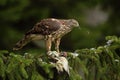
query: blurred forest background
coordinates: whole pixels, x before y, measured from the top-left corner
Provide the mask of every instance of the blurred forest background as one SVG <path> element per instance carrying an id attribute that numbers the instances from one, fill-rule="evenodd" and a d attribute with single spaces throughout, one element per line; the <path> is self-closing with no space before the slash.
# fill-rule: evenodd
<path id="1" fill-rule="evenodd" d="M 77 50 L 75 49 L 87 48 L 96 47 L 99 45 L 103 45 L 105 41 L 105 36 L 111 35 L 115 35 L 120 36 L 120 1 L 118 0 L 0 0 L 0 50 L 3 49 L 13 50 L 12 49 L 12 48 L 16 43 L 18 41 L 23 37 L 25 32 L 26 32 L 33 27 L 34 24 L 42 19 L 47 18 L 59 18 L 66 19 L 73 18 L 77 20 L 80 24 L 81 29 L 75 29 L 70 33 L 63 38 L 60 46 L 61 50 L 72 51 Z M 29 52 L 32 48 L 32 51 L 37 50 L 44 51 L 44 46 L 43 42 L 36 41 L 27 45 L 23 50 L 28 50 Z"/>

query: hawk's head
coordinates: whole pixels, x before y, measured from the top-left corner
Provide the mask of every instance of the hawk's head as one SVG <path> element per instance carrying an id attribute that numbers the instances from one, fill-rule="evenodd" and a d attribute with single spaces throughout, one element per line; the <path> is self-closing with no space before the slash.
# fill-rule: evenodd
<path id="1" fill-rule="evenodd" d="M 69 22 L 70 26 L 75 27 L 79 27 L 79 24 L 77 20 L 73 19 L 69 19 Z"/>

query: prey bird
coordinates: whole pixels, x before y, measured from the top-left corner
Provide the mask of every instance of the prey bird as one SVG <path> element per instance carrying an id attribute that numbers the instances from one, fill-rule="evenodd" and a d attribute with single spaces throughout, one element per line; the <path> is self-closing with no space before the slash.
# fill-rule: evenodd
<path id="1" fill-rule="evenodd" d="M 47 52 L 51 51 L 52 42 L 56 43 L 55 44 L 55 49 L 58 53 L 59 51 L 59 47 L 61 38 L 66 34 L 71 31 L 74 27 L 79 27 L 79 24 L 77 20 L 73 19 L 62 19 L 48 18 L 49 19 L 44 19 L 34 25 L 34 27 L 26 33 L 22 39 L 23 40 L 18 41 L 13 49 L 14 50 L 18 50 L 22 48 L 24 46 L 31 41 L 36 40 L 41 40 L 41 39 L 45 40 L 45 44 Z"/>

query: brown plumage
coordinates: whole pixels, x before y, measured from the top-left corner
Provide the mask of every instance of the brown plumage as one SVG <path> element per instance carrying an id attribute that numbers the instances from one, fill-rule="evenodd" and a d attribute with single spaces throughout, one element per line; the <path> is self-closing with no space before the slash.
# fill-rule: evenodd
<path id="1" fill-rule="evenodd" d="M 79 25 L 79 23 L 74 19 L 62 19 L 48 18 L 49 19 L 44 19 L 39 22 L 36 24 L 35 24 L 33 28 L 26 33 L 22 40 L 21 40 L 17 43 L 13 49 L 14 50 L 18 50 L 22 48 L 24 46 L 29 42 L 33 40 L 39 40 L 44 39 L 46 44 L 46 48 L 48 52 L 49 51 L 51 50 L 52 42 L 56 43 L 55 44 L 55 49 L 58 53 L 59 51 L 59 49 L 60 41 L 62 37 L 63 36 L 69 32 L 75 27 L 78 27 Z"/>

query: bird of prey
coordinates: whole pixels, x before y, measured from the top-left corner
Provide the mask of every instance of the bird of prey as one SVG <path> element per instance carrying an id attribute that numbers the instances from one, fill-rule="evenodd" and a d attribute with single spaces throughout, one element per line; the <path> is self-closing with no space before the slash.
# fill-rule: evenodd
<path id="1" fill-rule="evenodd" d="M 34 27 L 26 33 L 22 39 L 23 40 L 18 41 L 13 49 L 14 50 L 18 50 L 22 48 L 24 46 L 29 42 L 35 40 L 39 40 L 43 39 L 45 40 L 46 48 L 47 52 L 51 51 L 52 42 L 56 43 L 55 44 L 55 49 L 58 53 L 59 51 L 59 47 L 61 38 L 66 34 L 71 31 L 74 27 L 79 27 L 79 24 L 77 20 L 73 19 L 60 19 L 50 18 L 46 18 L 48 19 L 44 19 L 34 25 Z"/>

